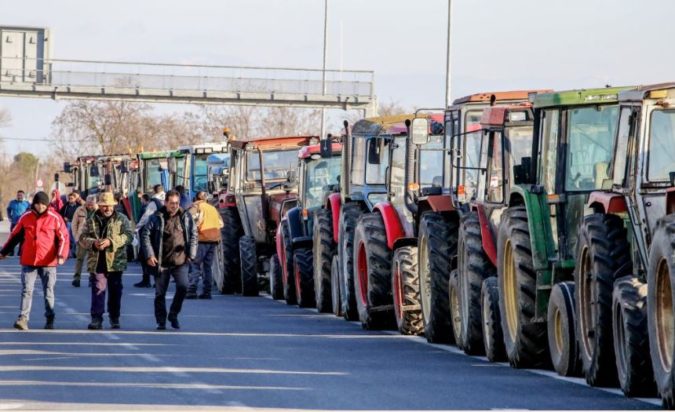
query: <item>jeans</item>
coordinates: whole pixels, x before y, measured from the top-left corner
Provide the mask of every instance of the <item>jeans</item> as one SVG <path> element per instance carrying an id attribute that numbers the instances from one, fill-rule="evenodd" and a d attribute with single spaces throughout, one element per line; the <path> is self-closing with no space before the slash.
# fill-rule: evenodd
<path id="1" fill-rule="evenodd" d="M 118 320 L 120 316 L 122 292 L 123 287 L 122 280 L 122 272 L 110 272 L 106 273 L 99 273 L 95 274 L 95 279 L 93 287 L 91 289 L 91 317 L 101 319 L 104 313 L 106 290 L 108 290 L 108 313 L 111 320 Z"/>
<path id="2" fill-rule="evenodd" d="M 54 290 L 57 272 L 55 267 L 41 267 L 23 266 L 21 274 L 22 285 L 21 312 L 20 316 L 27 320 L 29 319 L 32 305 L 32 298 L 35 282 L 38 276 L 40 277 L 43 287 L 45 303 L 45 317 L 50 318 L 54 317 Z"/>
<path id="3" fill-rule="evenodd" d="M 158 324 L 165 324 L 167 316 L 165 296 L 172 276 L 176 282 L 176 291 L 170 309 L 169 313 L 174 316 L 180 313 L 185 296 L 187 292 L 189 264 L 188 263 L 179 266 L 169 267 L 164 267 L 160 268 L 159 274 L 155 276 L 155 294 L 154 307 L 156 320 Z"/>
<path id="4" fill-rule="evenodd" d="M 78 245 L 77 244 L 76 253 L 76 261 L 74 275 L 74 279 L 80 279 L 83 265 L 87 261 L 88 253 L 89 255 L 89 250 Z"/>
<path id="5" fill-rule="evenodd" d="M 188 290 L 189 293 L 195 293 L 197 292 L 199 280 L 202 275 L 202 269 L 203 271 L 203 294 L 210 294 L 213 281 L 212 266 L 215 252 L 217 247 L 217 243 L 198 243 L 198 251 L 195 260 L 190 263 L 189 285 Z"/>

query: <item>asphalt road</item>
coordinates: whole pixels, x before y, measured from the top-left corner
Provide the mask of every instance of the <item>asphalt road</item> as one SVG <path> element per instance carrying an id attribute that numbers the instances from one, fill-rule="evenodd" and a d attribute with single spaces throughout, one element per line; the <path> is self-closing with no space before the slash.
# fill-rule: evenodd
<path id="1" fill-rule="evenodd" d="M 88 287 L 74 288 L 70 285 L 72 261 L 60 270 L 56 288 L 56 330 L 45 332 L 41 287 L 35 295 L 29 331 L 21 332 L 10 328 L 18 313 L 20 281 L 17 257 L 0 261 L 0 409 L 146 409 L 204 407 L 359 410 L 411 409 L 645 409 L 658 407 L 658 400 L 636 400 L 578 383 L 552 378 L 553 373 L 516 370 L 502 364 L 491 364 L 480 358 L 466 356 L 449 347 L 427 345 L 423 339 L 403 337 L 393 333 L 364 331 L 356 324 L 268 299 L 215 295 L 212 301 L 188 300 L 180 317 L 182 328 L 178 330 L 156 331 L 152 307 L 153 289 L 137 289 L 131 285 L 140 279 L 138 266 L 132 266 L 125 275 L 121 330 L 88 331 L 90 292 Z"/>

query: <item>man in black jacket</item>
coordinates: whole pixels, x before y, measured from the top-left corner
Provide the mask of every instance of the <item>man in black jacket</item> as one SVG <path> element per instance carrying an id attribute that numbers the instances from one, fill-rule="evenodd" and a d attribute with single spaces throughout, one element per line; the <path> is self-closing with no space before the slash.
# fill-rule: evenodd
<path id="1" fill-rule="evenodd" d="M 195 258 L 197 253 L 198 239 L 197 229 L 190 214 L 180 208 L 180 194 L 174 191 L 169 191 L 165 198 L 165 206 L 153 214 L 146 225 L 141 229 L 141 245 L 147 264 L 155 277 L 155 286 L 156 290 L 154 305 L 158 330 L 165 330 L 167 318 L 174 329 L 179 329 L 178 315 L 187 291 L 188 285 L 189 262 Z M 176 282 L 176 292 L 167 317 L 165 297 L 171 276 Z"/>

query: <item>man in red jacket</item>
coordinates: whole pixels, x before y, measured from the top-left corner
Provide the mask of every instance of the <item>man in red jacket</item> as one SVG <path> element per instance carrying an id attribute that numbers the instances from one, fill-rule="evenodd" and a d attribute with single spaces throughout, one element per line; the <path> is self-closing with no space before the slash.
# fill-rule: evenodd
<path id="1" fill-rule="evenodd" d="M 40 277 L 43 287 L 45 299 L 45 312 L 46 320 L 45 329 L 53 329 L 54 321 L 54 288 L 56 280 L 56 266 L 63 264 L 69 253 L 69 236 L 65 223 L 60 215 L 49 207 L 50 202 L 47 193 L 39 192 L 34 195 L 30 211 L 26 213 L 20 218 L 7 241 L 0 251 L 0 259 L 4 259 L 17 244 L 22 241 L 20 262 L 22 266 L 22 285 L 21 314 L 13 326 L 17 329 L 27 331 L 32 302 L 32 295 L 36 278 Z"/>

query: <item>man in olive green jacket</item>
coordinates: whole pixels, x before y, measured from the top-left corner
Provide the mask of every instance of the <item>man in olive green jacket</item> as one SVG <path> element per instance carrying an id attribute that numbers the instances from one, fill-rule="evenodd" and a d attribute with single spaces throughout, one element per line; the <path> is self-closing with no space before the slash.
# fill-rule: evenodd
<path id="1" fill-rule="evenodd" d="M 123 215 L 114 211 L 116 203 L 112 192 L 105 192 L 100 195 L 98 203 L 99 210 L 87 219 L 78 243 L 83 247 L 91 251 L 88 258 L 88 268 L 90 273 L 95 273 L 95 277 L 92 292 L 91 313 L 92 321 L 87 328 L 92 329 L 102 329 L 106 290 L 109 289 L 108 304 L 108 312 L 112 329 L 119 329 L 122 291 L 122 272 L 127 268 L 127 257 L 126 246 L 132 242 L 133 234 L 129 220 Z"/>

